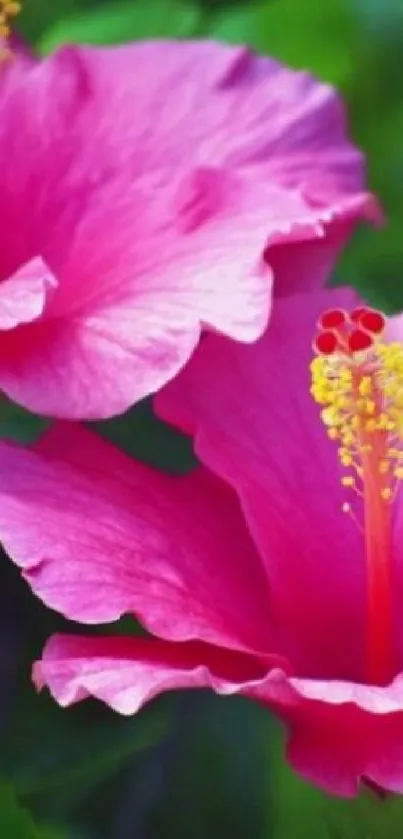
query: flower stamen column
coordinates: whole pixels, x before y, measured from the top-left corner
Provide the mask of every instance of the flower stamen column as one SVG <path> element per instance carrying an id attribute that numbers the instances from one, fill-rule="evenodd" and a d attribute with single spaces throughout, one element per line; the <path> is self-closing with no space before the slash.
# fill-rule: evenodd
<path id="1" fill-rule="evenodd" d="M 316 357 L 312 363 L 312 396 L 322 407 L 321 416 L 328 430 L 329 437 L 338 442 L 339 461 L 349 472 L 340 478 L 343 486 L 362 498 L 367 577 L 366 677 L 371 684 L 387 684 L 396 673 L 396 657 L 393 628 L 393 552 L 391 522 L 392 507 L 397 481 L 403 477 L 403 345 L 382 341 L 387 319 L 379 312 L 362 306 L 348 314 L 340 309 L 323 312 L 318 323 L 319 331 L 314 342 Z M 342 509 L 356 518 L 352 503 L 346 501 Z"/>

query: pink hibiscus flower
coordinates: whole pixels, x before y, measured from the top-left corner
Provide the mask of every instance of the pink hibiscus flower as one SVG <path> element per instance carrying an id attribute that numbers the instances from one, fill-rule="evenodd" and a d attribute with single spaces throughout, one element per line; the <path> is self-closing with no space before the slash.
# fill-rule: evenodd
<path id="1" fill-rule="evenodd" d="M 0 387 L 10 398 L 39 413 L 70 418 L 100 418 L 124 411 L 131 404 L 161 387 L 181 368 L 197 344 L 202 326 L 244 342 L 254 341 L 264 329 L 268 317 L 272 271 L 261 259 L 265 248 L 277 277 L 279 290 L 287 291 L 292 283 L 319 284 L 359 217 L 376 217 L 375 203 L 365 191 L 362 157 L 348 140 L 342 106 L 334 91 L 305 74 L 291 71 L 268 59 L 255 57 L 245 50 L 207 42 L 153 42 L 108 49 L 65 48 L 38 64 L 15 57 L 2 72 L 0 146 L 5 164 L 0 176 L 2 246 L 0 261 L 0 328 L 1 332 Z M 281 243 L 296 242 L 294 257 Z"/>
<path id="2" fill-rule="evenodd" d="M 258 343 L 244 348 L 219 336 L 207 336 L 182 374 L 158 397 L 161 412 L 195 437 L 196 449 L 204 465 L 185 477 L 168 477 L 133 461 L 81 427 L 56 426 L 31 452 L 2 442 L 0 460 L 5 478 L 0 500 L 0 534 L 6 549 L 22 569 L 26 580 L 44 602 L 74 620 L 90 624 L 113 621 L 126 612 L 135 614 L 154 637 L 51 637 L 33 674 L 38 687 L 46 685 L 63 707 L 93 695 L 123 714 L 132 714 L 155 695 L 174 688 L 208 686 L 220 694 L 242 694 L 264 704 L 289 726 L 287 756 L 297 771 L 333 794 L 355 795 L 361 778 L 392 791 L 403 792 L 403 648 L 399 617 L 402 560 L 401 535 L 402 499 L 401 489 L 403 345 L 394 341 L 402 334 L 402 317 L 392 318 L 380 339 L 385 320 L 372 310 L 357 310 L 353 292 L 339 290 L 294 296 L 277 301 L 270 329 Z M 315 346 L 322 353 L 311 362 L 318 319 L 320 327 Z"/>

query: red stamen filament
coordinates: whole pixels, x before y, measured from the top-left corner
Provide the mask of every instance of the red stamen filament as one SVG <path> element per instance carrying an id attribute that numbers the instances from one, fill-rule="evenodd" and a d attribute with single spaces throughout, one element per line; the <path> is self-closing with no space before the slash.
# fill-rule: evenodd
<path id="1" fill-rule="evenodd" d="M 367 620 L 365 664 L 366 677 L 369 683 L 382 685 L 390 682 L 395 674 L 395 655 L 392 619 L 393 608 L 392 599 L 392 581 L 391 577 L 392 559 L 391 508 L 381 496 L 382 486 L 379 473 L 379 465 L 386 456 L 386 434 L 381 432 L 370 436 L 361 432 L 361 462 L 364 506 L 364 525 L 367 580 Z"/>

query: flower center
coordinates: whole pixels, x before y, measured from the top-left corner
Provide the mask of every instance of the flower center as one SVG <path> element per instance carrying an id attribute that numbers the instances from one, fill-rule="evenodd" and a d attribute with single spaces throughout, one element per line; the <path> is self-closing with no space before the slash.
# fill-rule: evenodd
<path id="1" fill-rule="evenodd" d="M 4 42 L 0 49 L 0 61 L 11 57 L 11 51 L 7 44 L 8 39 L 10 38 L 11 32 L 10 20 L 19 14 L 21 10 L 21 3 L 14 0 L 0 0 L 0 38 Z"/>
<path id="2" fill-rule="evenodd" d="M 337 441 L 339 459 L 346 472 L 340 480 L 353 499 L 362 498 L 364 513 L 363 525 L 357 520 L 353 504 L 346 500 L 342 510 L 352 516 L 364 531 L 367 575 L 366 675 L 370 683 L 383 684 L 389 682 L 396 672 L 395 652 L 393 636 L 391 507 L 396 493 L 397 482 L 403 478 L 403 346 L 399 343 L 385 343 L 382 339 L 386 323 L 383 313 L 362 306 L 348 314 L 341 310 L 328 310 L 321 315 L 314 344 L 315 357 L 311 364 L 312 382 L 311 392 L 316 402 L 322 406 L 321 415 L 331 439 Z"/>

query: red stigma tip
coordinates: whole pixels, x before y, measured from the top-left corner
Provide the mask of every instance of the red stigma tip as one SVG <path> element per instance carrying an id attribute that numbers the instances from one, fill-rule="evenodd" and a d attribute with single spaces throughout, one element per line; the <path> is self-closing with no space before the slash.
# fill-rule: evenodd
<path id="1" fill-rule="evenodd" d="M 318 320 L 318 324 L 319 328 L 324 330 L 335 329 L 339 328 L 344 325 L 347 321 L 347 314 L 343 310 L 339 309 L 330 309 L 332 310 L 327 310 L 321 314 Z"/>
<path id="2" fill-rule="evenodd" d="M 350 313 L 350 317 L 351 321 L 355 323 L 359 323 L 361 322 L 361 318 L 371 310 L 367 307 L 357 307 Z"/>
<path id="3" fill-rule="evenodd" d="M 376 310 L 367 310 L 362 316 L 360 320 L 360 325 L 366 330 L 374 334 L 378 334 L 382 333 L 384 329 L 386 324 L 386 320 L 382 313 Z"/>
<path id="4" fill-rule="evenodd" d="M 353 330 L 349 336 L 348 341 L 348 347 L 350 352 L 353 353 L 366 350 L 373 345 L 374 341 L 372 335 L 362 329 L 358 328 Z"/>
<path id="5" fill-rule="evenodd" d="M 329 331 L 323 331 L 316 336 L 314 343 L 314 349 L 317 354 L 324 355 L 329 355 L 333 354 L 336 350 L 338 346 L 338 342 L 337 338 L 333 332 Z"/>
<path id="6" fill-rule="evenodd" d="M 361 307 L 354 309 L 350 316 L 352 321 L 364 329 L 374 334 L 379 334 L 384 330 L 386 323 L 386 318 L 380 311 L 367 307 Z"/>

